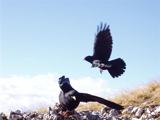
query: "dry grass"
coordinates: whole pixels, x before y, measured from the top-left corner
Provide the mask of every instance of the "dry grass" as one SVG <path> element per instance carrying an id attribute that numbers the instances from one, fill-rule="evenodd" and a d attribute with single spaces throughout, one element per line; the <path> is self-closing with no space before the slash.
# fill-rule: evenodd
<path id="1" fill-rule="evenodd" d="M 148 84 L 146 84 L 141 87 L 135 89 L 131 91 L 124 91 L 119 95 L 112 99 L 114 101 L 126 107 L 131 106 L 129 105 L 138 106 L 144 105 L 142 103 L 146 102 L 155 103 L 160 103 L 160 81 L 158 80 L 154 80 L 152 81 Z"/>
<path id="2" fill-rule="evenodd" d="M 43 107 L 37 110 L 36 111 L 36 112 L 41 113 L 46 113 L 47 112 L 47 108 Z"/>
<path id="3" fill-rule="evenodd" d="M 35 111 L 39 113 L 46 113 L 47 111 L 48 106 L 51 106 L 47 104 L 40 104 L 39 106 L 35 107 L 37 109 Z"/>
<path id="4" fill-rule="evenodd" d="M 110 100 L 121 105 L 125 107 L 125 108 L 132 105 L 133 106 L 140 107 L 144 107 L 153 104 L 159 104 L 160 106 L 160 80 L 153 80 L 148 83 L 149 84 L 144 84 L 140 87 L 136 88 L 133 90 L 122 90 L 121 94 L 117 95 L 113 98 L 109 99 Z M 104 108 L 104 105 L 96 102 L 90 102 L 86 104 L 80 104 L 76 109 L 76 111 L 80 110 L 84 110 L 88 109 L 96 111 L 100 111 L 103 106 Z M 44 113 L 46 112 L 46 108 L 42 107 L 44 108 L 38 110 L 38 112 Z M 143 103 L 146 102 L 150 102 L 150 104 L 144 105 Z"/>
<path id="5" fill-rule="evenodd" d="M 133 90 L 122 90 L 121 94 L 119 95 L 115 95 L 117 96 L 111 99 L 110 100 L 119 104 L 125 107 L 125 108 L 132 105 L 132 106 L 143 107 L 147 106 L 148 105 L 155 104 L 159 104 L 160 106 L 160 80 L 153 80 L 151 81 L 147 84 L 145 84 L 140 87 L 136 88 Z M 104 105 L 97 103 L 91 102 L 93 103 L 84 104 L 80 104 L 76 110 L 84 110 L 89 109 L 97 111 L 100 111 L 101 109 Z M 146 102 L 150 102 L 150 104 L 144 105 L 143 103 Z"/>
<path id="6" fill-rule="evenodd" d="M 88 109 L 96 111 L 100 111 L 102 107 L 103 108 L 105 105 L 101 104 L 97 102 L 90 102 L 85 104 L 81 104 L 75 109 L 76 111 L 83 110 L 87 110 Z"/>

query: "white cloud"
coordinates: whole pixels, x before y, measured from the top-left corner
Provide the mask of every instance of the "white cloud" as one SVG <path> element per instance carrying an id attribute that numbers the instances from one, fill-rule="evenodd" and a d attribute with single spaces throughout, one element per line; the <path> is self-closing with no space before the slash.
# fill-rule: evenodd
<path id="1" fill-rule="evenodd" d="M 106 96 L 105 94 L 109 93 L 110 91 L 110 89 L 105 87 L 107 86 L 107 80 L 103 79 L 98 79 L 96 80 L 89 77 L 85 77 L 87 78 L 81 78 L 77 80 L 72 80 L 71 78 L 71 82 L 72 86 L 80 92 L 84 92 L 100 96 Z"/>
<path id="2" fill-rule="evenodd" d="M 60 76 L 56 74 L 49 73 L 48 75 L 39 75 L 32 77 L 26 76 L 28 77 L 18 76 L 13 76 L 10 78 L 0 78 L 0 112 L 10 110 L 15 110 L 19 109 L 24 110 L 31 110 L 35 109 L 44 105 L 48 106 L 50 105 L 54 105 L 56 101 L 57 103 L 60 90 L 58 83 L 58 78 L 62 76 Z M 110 92 L 111 94 L 111 90 L 110 88 L 106 88 L 107 86 L 107 80 L 101 79 L 96 79 L 96 80 L 89 77 L 81 78 L 77 80 L 73 80 L 70 76 L 70 81 L 72 86 L 77 90 L 80 92 L 91 93 L 89 94 L 97 95 L 102 97 L 106 97 Z"/>

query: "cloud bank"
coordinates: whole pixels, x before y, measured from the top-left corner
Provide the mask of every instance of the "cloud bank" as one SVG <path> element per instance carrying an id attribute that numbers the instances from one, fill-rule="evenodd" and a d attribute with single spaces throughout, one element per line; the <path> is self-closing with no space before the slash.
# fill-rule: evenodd
<path id="1" fill-rule="evenodd" d="M 58 102 L 58 98 L 60 90 L 59 86 L 58 85 L 58 78 L 62 76 L 60 76 L 56 74 L 49 73 L 46 75 L 38 75 L 33 77 L 25 76 L 13 76 L 10 78 L 0 78 L 0 112 L 3 112 L 9 110 L 16 110 L 18 109 L 26 111 L 27 110 L 34 110 L 41 107 L 46 106 L 51 106 L 55 104 L 55 102 Z M 71 85 L 80 92 L 84 92 L 103 97 L 105 97 L 109 94 L 111 94 L 111 90 L 110 88 L 106 88 L 107 84 L 107 80 L 101 79 L 93 79 L 90 77 L 85 77 L 75 80 L 70 78 Z"/>

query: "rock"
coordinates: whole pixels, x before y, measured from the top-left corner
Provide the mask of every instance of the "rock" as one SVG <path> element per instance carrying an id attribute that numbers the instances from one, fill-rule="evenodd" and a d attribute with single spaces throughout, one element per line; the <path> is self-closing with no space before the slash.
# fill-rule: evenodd
<path id="1" fill-rule="evenodd" d="M 129 118 L 124 115 L 119 118 L 122 120 L 131 120 Z"/>
<path id="2" fill-rule="evenodd" d="M 92 115 L 98 115 L 101 114 L 97 111 L 98 112 L 94 111 L 93 110 Z"/>
<path id="3" fill-rule="evenodd" d="M 133 118 L 130 120 L 140 120 L 137 118 Z"/>
<path id="4" fill-rule="evenodd" d="M 0 114 L 0 120 L 3 120 L 3 118 Z"/>
<path id="5" fill-rule="evenodd" d="M 144 105 L 151 104 L 149 102 L 145 102 L 143 103 Z"/>
<path id="6" fill-rule="evenodd" d="M 160 113 L 160 106 L 158 106 L 155 111 L 156 113 Z"/>
<path id="7" fill-rule="evenodd" d="M 148 114 L 152 113 L 151 112 L 149 108 L 148 109 L 147 107 L 145 112 Z"/>
<path id="8" fill-rule="evenodd" d="M 143 115 L 140 117 L 140 120 L 146 120 L 146 118 L 147 118 L 145 114 L 141 114 Z"/>
<path id="9" fill-rule="evenodd" d="M 151 120 L 156 120 L 154 118 L 150 118 L 152 119 L 148 119 Z"/>
<path id="10" fill-rule="evenodd" d="M 44 114 L 33 111 L 29 111 L 25 112 L 19 110 L 13 111 L 9 111 L 6 113 L 0 113 L 0 120 L 156 120 L 160 119 L 160 106 L 156 105 L 151 105 L 144 108 L 144 109 L 142 108 L 130 106 L 126 109 L 122 111 L 123 115 L 120 115 L 119 111 L 117 111 L 117 110 L 105 107 L 101 109 L 101 112 L 89 110 L 77 111 L 77 112 L 73 110 L 74 111 L 69 111 L 65 117 L 64 117 L 61 115 L 65 113 L 63 112 L 61 107 L 57 107 L 56 104 L 54 107 L 50 107 L 48 108 L 46 113 Z M 130 111 L 132 112 L 129 115 L 128 112 L 125 116 L 126 111 L 127 112 Z"/>
<path id="11" fill-rule="evenodd" d="M 15 113 L 15 114 L 20 115 L 21 113 L 21 111 L 20 110 L 16 110 Z"/>
<path id="12" fill-rule="evenodd" d="M 17 119 L 22 119 L 22 116 L 20 115 L 13 114 L 12 117 L 12 119 L 19 120 Z"/>
<path id="13" fill-rule="evenodd" d="M 113 109 L 111 109 L 109 113 L 111 116 L 117 116 L 119 113 L 117 110 Z"/>
<path id="14" fill-rule="evenodd" d="M 103 118 L 107 119 L 111 119 L 111 117 L 108 113 L 104 113 L 103 116 Z"/>
<path id="15" fill-rule="evenodd" d="M 12 118 L 12 116 L 13 112 L 11 111 L 7 111 L 6 114 L 8 120 L 11 120 Z"/>
<path id="16" fill-rule="evenodd" d="M 122 111 L 122 114 L 133 110 L 134 107 L 133 106 L 129 106 L 128 108 Z"/>
<path id="17" fill-rule="evenodd" d="M 114 116 L 114 118 L 113 116 L 111 120 L 122 120 L 119 118 Z"/>
<path id="18" fill-rule="evenodd" d="M 1 113 L 0 114 L 0 120 L 7 120 L 7 118 L 3 112 Z"/>
<path id="19" fill-rule="evenodd" d="M 131 113 L 131 115 L 136 113 L 138 109 L 138 107 L 134 107 L 131 112 L 130 115 Z"/>
<path id="20" fill-rule="evenodd" d="M 157 115 L 155 112 L 151 112 L 152 118 L 155 118 Z"/>
<path id="21" fill-rule="evenodd" d="M 101 112 L 102 115 L 108 111 L 104 108 L 103 109 L 102 107 Z"/>
<path id="22" fill-rule="evenodd" d="M 150 115 L 149 113 L 147 116 L 147 119 L 151 119 L 152 117 L 151 113 Z"/>
<path id="23" fill-rule="evenodd" d="M 43 119 L 44 114 L 43 116 L 43 114 L 39 114 L 37 118 L 42 119 Z"/>
<path id="24" fill-rule="evenodd" d="M 142 108 L 138 108 L 137 112 L 136 112 L 135 116 L 139 118 L 142 114 L 143 113 L 143 109 Z"/>

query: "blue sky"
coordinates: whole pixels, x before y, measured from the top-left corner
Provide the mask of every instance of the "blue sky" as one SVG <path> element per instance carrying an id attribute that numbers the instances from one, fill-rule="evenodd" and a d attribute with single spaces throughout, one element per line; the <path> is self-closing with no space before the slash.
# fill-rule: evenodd
<path id="1" fill-rule="evenodd" d="M 1 53 L 0 51 L 1 61 L 0 70 L 1 86 L 0 93 L 6 92 L 9 97 L 0 101 L 4 103 L 6 99 L 15 100 L 19 98 L 11 97 L 15 95 L 30 97 L 24 100 L 31 104 L 27 99 L 31 99 L 31 93 L 23 93 L 16 92 L 23 88 L 19 87 L 23 84 L 23 80 L 25 81 L 29 80 L 27 84 L 35 84 L 32 86 L 27 87 L 24 85 L 26 90 L 36 86 L 37 82 L 37 78 L 44 78 L 42 88 L 34 94 L 38 94 L 43 91 L 45 93 L 39 97 L 46 95 L 50 96 L 53 89 L 46 88 L 49 83 L 49 87 L 57 88 L 57 94 L 59 91 L 57 80 L 60 76 L 65 75 L 73 80 L 75 86 L 77 81 L 79 85 L 79 89 L 84 92 L 87 88 L 82 87 L 87 80 L 88 89 L 92 87 L 97 90 L 102 87 L 103 89 L 97 93 L 93 92 L 93 94 L 98 94 L 111 91 L 117 90 L 117 91 L 146 83 L 152 79 L 159 78 L 160 74 L 160 28 L 160 1 L 153 0 L 143 1 L 144 0 L 136 1 L 115 0 L 113 1 L 109 0 L 103 1 L 68 1 L 34 0 L 30 1 L 22 0 L 1 0 Z M 100 25 L 100 22 L 107 23 L 110 27 L 111 33 L 113 40 L 113 48 L 110 60 L 121 57 L 126 63 L 126 72 L 120 77 L 113 79 L 106 70 L 101 75 L 98 68 L 91 68 L 91 64 L 82 60 L 85 56 L 93 54 L 93 48 L 94 36 L 97 29 L 97 25 Z M 5 91 L 7 90 L 11 90 L 15 94 Z M 97 87 L 98 83 L 102 83 Z M 53 100 L 55 96 L 51 96 Z M 33 91 L 37 90 L 35 87 Z M 6 85 L 5 89 L 2 88 Z M 87 91 L 92 93 L 93 88 L 92 91 Z"/>

